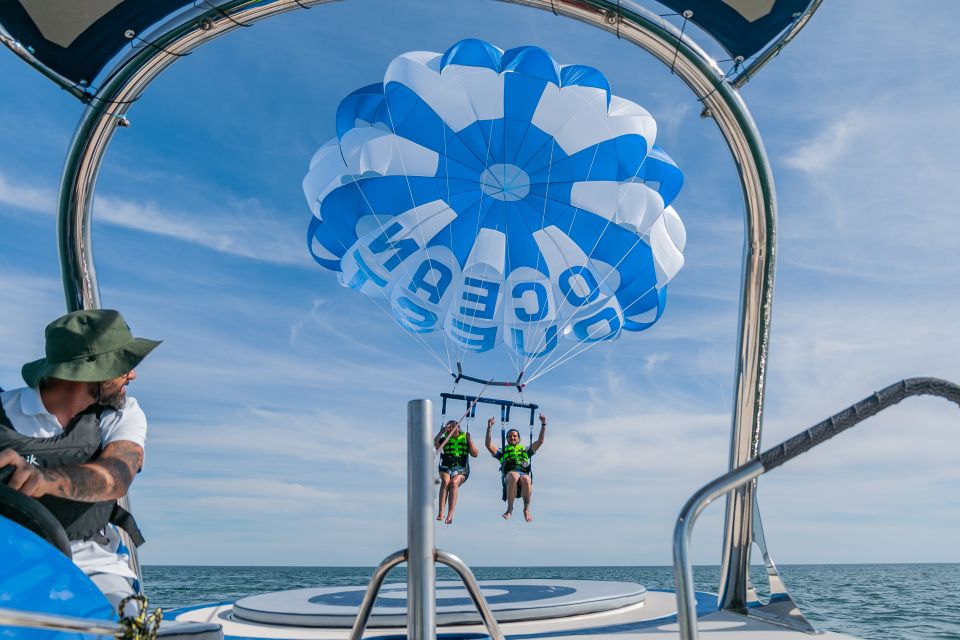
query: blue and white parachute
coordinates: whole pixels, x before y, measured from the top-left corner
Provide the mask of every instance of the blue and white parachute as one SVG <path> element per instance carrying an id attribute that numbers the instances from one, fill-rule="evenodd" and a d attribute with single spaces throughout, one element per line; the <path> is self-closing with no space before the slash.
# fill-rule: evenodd
<path id="1" fill-rule="evenodd" d="M 544 50 L 531 45 L 503 51 L 486 42 L 468 38 L 443 52 L 408 52 L 392 60 L 381 83 L 359 89 L 340 102 L 336 117 L 337 136 L 316 151 L 302 185 L 314 215 L 307 235 L 311 253 L 319 264 L 338 273 L 341 284 L 387 302 L 398 324 L 417 335 L 441 331 L 456 350 L 484 353 L 503 343 L 522 371 L 531 361 L 565 357 L 573 348 L 649 328 L 663 312 L 667 284 L 683 265 L 684 226 L 670 205 L 681 188 L 684 176 L 668 155 L 655 145 L 656 122 L 641 106 L 612 94 L 607 80 L 598 70 L 582 65 L 560 65 Z"/>

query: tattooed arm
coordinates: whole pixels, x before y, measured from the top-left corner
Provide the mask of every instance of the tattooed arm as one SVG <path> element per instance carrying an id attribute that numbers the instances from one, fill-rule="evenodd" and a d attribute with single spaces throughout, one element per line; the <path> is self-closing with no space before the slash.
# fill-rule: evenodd
<path id="1" fill-rule="evenodd" d="M 117 499 L 126 494 L 143 461 L 143 449 L 135 442 L 120 440 L 108 444 L 96 459 L 84 464 L 38 469 L 11 450 L 0 452 L 0 468 L 5 464 L 12 464 L 18 468 L 8 482 L 10 487 L 34 498 L 49 495 L 82 502 L 95 502 Z"/>

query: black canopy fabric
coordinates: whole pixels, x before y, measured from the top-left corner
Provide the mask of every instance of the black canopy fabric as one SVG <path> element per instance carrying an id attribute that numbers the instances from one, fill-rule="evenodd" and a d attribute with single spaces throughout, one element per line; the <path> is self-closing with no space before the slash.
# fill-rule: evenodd
<path id="1" fill-rule="evenodd" d="M 112 57 L 131 41 L 126 32 L 131 31 L 136 35 L 179 9 L 193 4 L 193 0 L 0 0 L 0 25 L 48 68 L 75 83 L 85 85 L 93 81 Z M 691 20 L 711 35 L 734 57 L 749 58 L 760 50 L 793 22 L 814 0 L 658 0 L 681 15 L 688 10 L 693 12 Z"/>
<path id="2" fill-rule="evenodd" d="M 93 81 L 110 59 L 131 41 L 126 32 L 131 31 L 138 37 L 143 30 L 183 7 L 194 4 L 192 0 L 0 0 L 0 25 L 16 40 L 44 65 L 77 84 L 85 85 Z"/>
<path id="3" fill-rule="evenodd" d="M 812 4 L 812 0 L 658 0 L 662 4 L 681 14 L 688 10 L 693 14 L 690 20 L 712 36 L 734 57 L 750 58 L 773 40 Z"/>

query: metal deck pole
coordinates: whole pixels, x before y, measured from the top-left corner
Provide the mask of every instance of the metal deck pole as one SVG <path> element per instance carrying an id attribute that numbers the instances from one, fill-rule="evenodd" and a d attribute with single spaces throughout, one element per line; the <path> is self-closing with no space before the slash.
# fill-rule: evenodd
<path id="1" fill-rule="evenodd" d="M 408 403 L 408 560 L 407 601 L 407 636 L 412 640 L 434 640 L 436 636 L 435 603 L 435 580 L 432 482 L 433 449 L 431 436 L 432 418 L 432 404 L 429 399 L 413 400 Z"/>

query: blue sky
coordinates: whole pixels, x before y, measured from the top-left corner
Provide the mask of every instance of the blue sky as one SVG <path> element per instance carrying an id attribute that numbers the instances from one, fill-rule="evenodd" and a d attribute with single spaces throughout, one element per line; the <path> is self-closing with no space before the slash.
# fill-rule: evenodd
<path id="1" fill-rule="evenodd" d="M 138 334 L 166 341 L 142 366 L 133 389 L 151 420 L 146 465 L 132 491 L 133 506 L 149 540 L 140 557 L 147 564 L 372 565 L 405 544 L 405 403 L 451 389 L 450 377 L 369 300 L 346 289 L 312 261 L 302 240 L 311 215 L 299 186 L 314 150 L 334 134 L 333 114 L 341 96 L 380 79 L 391 58 L 410 49 L 440 51 L 464 37 L 481 37 L 503 48 L 534 43 L 562 62 L 594 65 L 609 77 L 614 92 L 646 106 L 659 123 L 658 142 L 687 174 L 685 187 L 675 204 L 687 228 L 686 266 L 672 283 L 666 313 L 653 329 L 592 350 L 539 380 L 525 394 L 550 417 L 550 432 L 537 460 L 533 525 L 502 521 L 496 463 L 483 454 L 462 494 L 455 525 L 437 528 L 437 544 L 476 565 L 668 564 L 674 517 L 692 492 L 726 469 L 743 235 L 742 204 L 732 162 L 712 121 L 699 119 L 700 106 L 679 80 L 641 51 L 598 30 L 545 12 L 478 0 L 425 1 L 354 0 L 277 17 L 213 42 L 173 65 L 130 110 L 131 128 L 118 131 L 101 170 L 94 207 L 94 242 L 103 305 L 121 309 Z M 956 318 L 960 317 L 960 228 L 956 216 L 959 131 L 954 124 L 960 45 L 952 30 L 960 9 L 950 1 L 924 3 L 923 14 L 901 3 L 826 2 L 802 35 L 742 90 L 767 145 L 779 193 L 780 234 L 763 446 L 769 447 L 901 377 L 929 375 L 958 380 Z M 959 529 L 956 408 L 928 399 L 910 400 L 763 478 L 759 493 L 769 547 L 777 563 L 960 561 L 954 542 Z M 81 105 L 8 53 L 0 56 L 0 304 L 0 387 L 18 386 L 20 365 L 42 354 L 42 326 L 63 312 L 54 218 L 59 173 Z M 722 506 L 711 506 L 695 534 L 694 561 L 715 564 L 720 558 Z"/>

